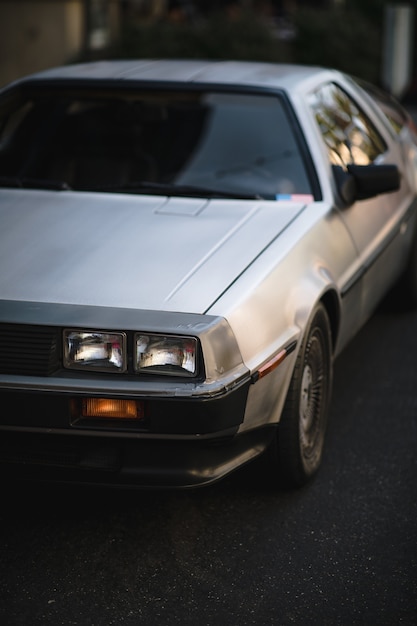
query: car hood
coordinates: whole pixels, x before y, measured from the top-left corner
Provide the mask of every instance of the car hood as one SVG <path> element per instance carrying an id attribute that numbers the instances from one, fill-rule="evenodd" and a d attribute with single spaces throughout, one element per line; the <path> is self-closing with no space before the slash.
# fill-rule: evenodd
<path id="1" fill-rule="evenodd" d="M 135 195 L 2 189 L 0 193 L 0 299 L 4 300 L 70 304 L 203 313 L 288 225 L 304 207 L 301 202 L 276 202 L 181 198 Z"/>

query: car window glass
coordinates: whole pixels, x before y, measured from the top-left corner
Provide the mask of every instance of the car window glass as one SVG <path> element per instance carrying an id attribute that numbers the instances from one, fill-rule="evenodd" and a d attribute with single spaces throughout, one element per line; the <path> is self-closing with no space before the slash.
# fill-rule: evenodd
<path id="1" fill-rule="evenodd" d="M 349 164 L 366 165 L 373 163 L 377 157 L 386 150 L 386 144 L 376 128 L 348 94 L 335 84 L 330 83 L 321 87 L 309 96 L 309 104 L 313 112 L 328 150 L 329 157 L 332 164 L 345 167 Z"/>
<path id="2" fill-rule="evenodd" d="M 311 186 L 297 136 L 279 97 L 272 95 L 194 91 L 134 90 L 42 89 L 37 88 L 10 106 L 0 106 L 0 176 L 23 177 L 41 180 L 63 180 L 73 189 L 87 190 L 99 187 L 121 186 L 146 181 L 160 184 L 191 185 L 232 193 L 248 193 L 271 199 L 280 194 L 312 194 Z"/>
<path id="3" fill-rule="evenodd" d="M 203 99 L 208 111 L 205 127 L 198 144 L 183 169 L 179 174 L 179 179 L 182 183 L 201 184 L 208 182 L 214 186 L 223 181 L 232 186 L 237 185 L 250 189 L 256 181 L 270 196 L 282 193 L 312 193 L 300 152 L 294 134 L 283 109 L 275 97 L 250 95 L 236 97 L 236 94 L 209 94 Z"/>
<path id="4" fill-rule="evenodd" d="M 402 105 L 390 94 L 367 82 L 357 78 L 356 81 L 359 85 L 371 98 L 380 108 L 396 133 L 400 134 L 402 130 L 407 124 L 407 115 Z"/>

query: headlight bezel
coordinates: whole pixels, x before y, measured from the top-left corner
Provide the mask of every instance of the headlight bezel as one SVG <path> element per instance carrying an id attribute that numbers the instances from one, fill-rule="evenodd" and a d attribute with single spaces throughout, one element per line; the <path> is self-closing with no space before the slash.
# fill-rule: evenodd
<path id="1" fill-rule="evenodd" d="M 160 377 L 186 381 L 199 380 L 204 376 L 204 365 L 200 338 L 195 335 L 184 335 L 177 333 L 168 333 L 144 331 L 126 331 L 84 328 L 63 328 L 62 332 L 63 354 L 63 368 L 69 371 L 85 372 L 85 374 L 110 374 L 123 375 L 136 378 Z M 142 336 L 152 339 L 166 340 L 164 345 L 175 345 L 175 341 L 180 346 L 191 344 L 194 350 L 194 366 L 190 372 L 186 368 L 180 369 L 174 369 L 172 365 L 167 363 L 166 369 L 162 366 L 155 368 L 150 367 L 142 368 L 138 366 L 138 356 L 137 339 Z M 120 365 L 116 366 L 109 358 L 100 359 L 100 350 L 104 350 L 103 345 L 106 339 L 113 339 L 113 345 L 119 344 L 121 350 Z M 76 346 L 72 345 L 78 340 L 86 342 L 79 348 L 87 355 L 91 352 L 92 359 L 82 361 L 76 354 Z M 93 353 L 97 349 L 96 359 Z M 98 340 L 94 344 L 94 339 Z"/>

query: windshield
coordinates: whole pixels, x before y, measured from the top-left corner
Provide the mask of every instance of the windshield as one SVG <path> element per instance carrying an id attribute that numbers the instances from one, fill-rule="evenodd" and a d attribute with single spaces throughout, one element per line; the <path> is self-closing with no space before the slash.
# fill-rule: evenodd
<path id="1" fill-rule="evenodd" d="M 82 190 L 127 191 L 168 194 L 177 188 L 241 196 L 275 198 L 280 194 L 312 194 L 311 187 L 298 143 L 279 96 L 252 94 L 194 91 L 77 89 L 61 88 L 32 88 L 0 102 L 0 182 L 4 185 L 16 183 L 31 187 Z"/>

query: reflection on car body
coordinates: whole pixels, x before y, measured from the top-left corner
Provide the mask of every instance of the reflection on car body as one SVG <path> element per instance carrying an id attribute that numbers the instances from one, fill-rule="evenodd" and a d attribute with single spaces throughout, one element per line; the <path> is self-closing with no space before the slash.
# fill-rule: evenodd
<path id="1" fill-rule="evenodd" d="M 303 485 L 316 474 L 322 459 L 332 383 L 333 362 L 395 282 L 401 281 L 411 303 L 417 302 L 417 135 L 410 118 L 398 102 L 366 84 L 329 69 L 267 63 L 133 60 L 88 63 L 52 69 L 14 82 L 0 92 L 0 360 L 0 396 L 9 409 L 0 416 L 0 464 L 4 476 L 136 487 L 191 487 L 209 484 L 259 456 L 265 457 L 265 478 L 277 484 Z"/>

